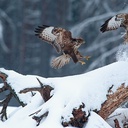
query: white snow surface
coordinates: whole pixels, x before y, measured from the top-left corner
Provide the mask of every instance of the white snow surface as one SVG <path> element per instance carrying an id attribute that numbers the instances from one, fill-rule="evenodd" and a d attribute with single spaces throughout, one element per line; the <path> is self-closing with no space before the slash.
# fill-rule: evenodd
<path id="1" fill-rule="evenodd" d="M 112 91 L 115 92 L 119 86 L 124 82 L 127 87 L 128 83 L 128 62 L 126 61 L 119 61 L 95 70 L 91 71 L 87 73 L 78 75 L 62 77 L 49 78 L 45 78 L 37 76 L 31 75 L 22 75 L 15 72 L 14 71 L 6 70 L 2 68 L 0 70 L 1 71 L 7 74 L 8 74 L 7 82 L 14 88 L 21 101 L 28 104 L 24 107 L 19 107 L 13 112 L 8 116 L 8 120 L 4 122 L 0 122 L 0 128 L 32 128 L 36 128 L 36 121 L 32 119 L 32 116 L 28 116 L 31 114 L 41 109 L 41 111 L 37 114 L 35 114 L 35 116 L 39 116 L 43 114 L 48 111 L 49 113 L 47 117 L 41 121 L 39 126 L 37 127 L 40 128 L 64 128 L 61 124 L 62 121 L 67 121 L 72 117 L 72 109 L 74 108 L 78 108 L 80 104 L 84 103 L 86 108 L 82 109 L 88 114 L 89 110 L 91 114 L 91 115 L 88 122 L 84 127 L 89 128 L 100 128 L 98 127 L 107 128 L 111 128 L 103 119 L 93 112 L 92 112 L 90 111 L 96 109 L 100 110 L 101 105 L 106 99 L 106 94 L 108 93 L 108 89 L 113 85 Z M 38 77 L 43 84 L 52 86 L 54 89 L 51 93 L 52 97 L 48 101 L 44 103 L 39 93 L 36 93 L 36 95 L 32 97 L 31 93 L 21 94 L 18 93 L 22 89 L 30 87 L 38 87 L 40 86 L 36 78 Z M 66 128 L 74 128 L 70 126 Z M 63 120 L 62 119 L 63 116 Z"/>
<path id="2" fill-rule="evenodd" d="M 90 116 L 89 119 L 88 124 L 87 122 L 86 128 L 112 128 L 109 124 L 104 121 L 104 119 L 103 119 L 97 114 L 92 111 Z"/>
<path id="3" fill-rule="evenodd" d="M 123 109 L 125 108 L 119 108 L 117 109 L 110 115 L 106 121 L 113 127 L 111 128 L 115 128 L 114 120 L 117 119 L 121 128 L 125 128 L 123 126 L 123 124 L 128 124 L 128 108 Z"/>

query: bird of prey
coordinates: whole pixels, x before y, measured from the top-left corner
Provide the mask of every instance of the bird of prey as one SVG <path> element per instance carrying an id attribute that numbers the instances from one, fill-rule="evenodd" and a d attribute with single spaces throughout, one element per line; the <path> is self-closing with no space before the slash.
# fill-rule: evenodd
<path id="1" fill-rule="evenodd" d="M 36 33 L 35 35 L 42 39 L 44 41 L 48 42 L 50 44 L 56 49 L 57 53 L 59 53 L 62 55 L 52 60 L 51 65 L 54 68 L 60 68 L 64 66 L 65 64 L 69 63 L 71 58 L 72 58 L 73 62 L 75 63 L 80 62 L 81 64 L 85 64 L 85 62 L 80 59 L 85 58 L 87 57 L 82 56 L 78 50 L 78 49 L 81 45 L 82 43 L 83 45 L 84 41 L 82 38 L 73 38 L 71 32 L 65 29 L 58 27 L 49 26 L 45 25 L 41 25 L 43 26 L 38 26 L 35 31 Z"/>
<path id="2" fill-rule="evenodd" d="M 120 13 L 122 14 L 118 14 L 112 17 L 105 21 L 105 22 L 101 27 L 100 31 L 103 32 L 110 31 L 111 30 L 115 30 L 119 28 L 119 27 L 123 27 L 126 31 L 124 35 L 124 38 L 125 42 L 128 42 L 128 14 L 126 13 Z"/>
<path id="3" fill-rule="evenodd" d="M 64 65 L 69 63 L 71 58 L 72 57 L 68 54 L 62 54 L 61 56 L 57 57 L 56 58 L 52 60 L 51 65 L 53 68 L 60 68 L 64 66 Z M 78 50 L 76 51 L 75 52 L 76 56 L 78 60 L 82 65 L 86 63 L 85 62 L 81 60 L 84 58 L 87 60 L 91 57 L 89 56 L 85 56 L 81 55 L 81 54 Z"/>

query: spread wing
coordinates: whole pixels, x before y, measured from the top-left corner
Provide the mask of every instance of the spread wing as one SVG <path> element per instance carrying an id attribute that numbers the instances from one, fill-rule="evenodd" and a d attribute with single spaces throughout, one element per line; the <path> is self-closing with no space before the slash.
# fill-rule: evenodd
<path id="1" fill-rule="evenodd" d="M 120 20 L 118 19 L 117 21 L 117 17 L 119 15 L 117 15 L 115 16 L 114 16 L 105 21 L 105 22 L 101 27 L 100 31 L 103 32 L 111 30 L 119 29 L 117 28 L 121 27 L 122 23 L 122 22 L 121 18 Z"/>
<path id="2" fill-rule="evenodd" d="M 56 50 L 58 53 L 61 52 L 61 48 L 59 44 L 56 39 L 57 39 L 57 35 L 54 35 L 53 32 L 54 29 L 58 29 L 52 26 L 42 25 L 44 26 L 38 26 L 38 28 L 36 28 L 35 32 L 37 33 L 35 35 L 42 39 L 42 40 L 47 42 L 51 44 Z"/>
<path id="3" fill-rule="evenodd" d="M 62 68 L 62 67 L 70 62 L 70 58 L 71 58 L 68 54 L 64 54 L 52 60 L 51 65 L 53 68 L 57 69 Z"/>

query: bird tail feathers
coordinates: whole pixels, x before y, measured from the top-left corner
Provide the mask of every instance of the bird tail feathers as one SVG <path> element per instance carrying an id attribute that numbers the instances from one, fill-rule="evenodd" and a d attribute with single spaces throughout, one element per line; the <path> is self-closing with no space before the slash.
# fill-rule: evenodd
<path id="1" fill-rule="evenodd" d="M 57 69 L 61 68 L 65 65 L 69 63 L 70 59 L 70 56 L 68 54 L 64 54 L 52 60 L 51 65 L 53 68 Z"/>

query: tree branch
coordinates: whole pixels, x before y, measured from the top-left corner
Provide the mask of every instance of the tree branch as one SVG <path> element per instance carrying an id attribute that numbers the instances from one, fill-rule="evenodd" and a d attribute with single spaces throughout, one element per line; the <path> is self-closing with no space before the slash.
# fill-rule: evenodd
<path id="1" fill-rule="evenodd" d="M 0 111 L 1 116 L 1 120 L 4 121 L 4 117 L 7 121 L 7 115 L 6 111 L 8 104 L 10 101 L 13 95 L 11 92 L 10 94 L 8 94 L 6 98 L 5 97 L 5 101 L 4 99 L 0 104 L 4 105 L 3 106 L 1 112 Z"/>
<path id="2" fill-rule="evenodd" d="M 127 100 L 128 100 L 128 86 L 125 86 L 124 82 L 117 90 L 117 91 L 112 94 L 108 94 L 107 96 L 107 100 L 103 103 L 99 112 L 98 113 L 103 119 L 107 119 L 107 118 L 111 113 L 115 111 L 115 109 L 116 109 L 123 103 Z"/>
<path id="3" fill-rule="evenodd" d="M 35 116 L 31 117 L 35 120 L 36 120 L 37 124 L 36 126 L 39 126 L 40 122 L 42 119 L 43 118 L 47 116 L 48 114 L 48 112 L 47 112 L 42 115 L 38 117 L 39 116 Z"/>
<path id="4" fill-rule="evenodd" d="M 117 119 L 114 120 L 115 126 L 115 128 L 121 128 Z"/>
<path id="5" fill-rule="evenodd" d="M 38 82 L 40 83 L 41 87 L 40 87 L 26 88 L 20 91 L 19 93 L 25 93 L 33 91 L 38 91 L 41 95 L 45 102 L 49 100 L 51 97 L 50 92 L 54 89 L 52 87 L 48 85 L 44 85 L 43 87 L 43 85 L 39 79 L 37 77 Z"/>

